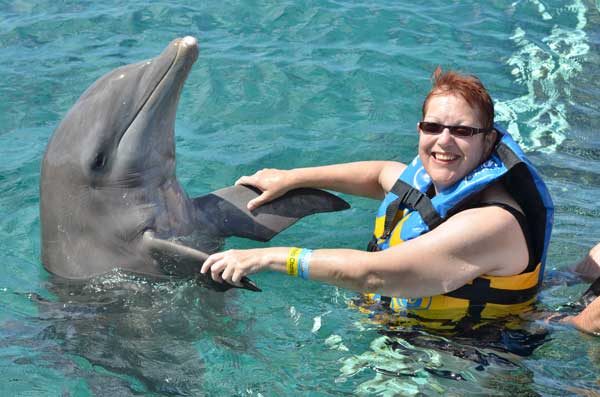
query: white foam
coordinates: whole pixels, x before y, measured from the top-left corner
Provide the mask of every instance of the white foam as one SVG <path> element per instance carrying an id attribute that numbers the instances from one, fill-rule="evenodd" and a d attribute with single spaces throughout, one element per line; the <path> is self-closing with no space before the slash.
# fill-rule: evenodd
<path id="1" fill-rule="evenodd" d="M 576 23 L 573 28 L 557 22 L 552 28 L 550 34 L 542 39 L 543 47 L 528 38 L 527 31 L 517 25 L 511 38 L 518 50 L 506 61 L 512 67 L 511 72 L 517 83 L 526 87 L 527 93 L 520 97 L 505 101 L 500 101 L 495 104 L 496 120 L 504 125 L 517 141 L 527 150 L 536 150 L 552 152 L 563 142 L 570 127 L 566 115 L 566 105 L 570 102 L 571 94 L 568 82 L 582 71 L 581 59 L 589 52 L 588 38 L 584 29 L 587 23 L 586 14 L 587 9 L 582 0 L 575 0 L 559 9 L 553 11 L 554 17 L 539 0 L 527 0 L 537 6 L 539 14 L 543 21 L 553 20 L 561 14 L 574 14 Z M 530 132 L 529 136 L 522 135 L 518 125 L 524 125 Z M 521 2 L 514 2 L 514 7 Z"/>

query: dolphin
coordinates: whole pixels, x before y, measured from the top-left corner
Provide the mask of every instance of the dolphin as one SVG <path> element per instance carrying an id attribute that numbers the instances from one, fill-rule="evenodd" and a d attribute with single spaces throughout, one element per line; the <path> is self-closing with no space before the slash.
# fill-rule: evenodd
<path id="1" fill-rule="evenodd" d="M 41 258 L 46 270 L 62 279 L 85 280 L 119 269 L 126 272 L 156 277 L 199 277 L 200 283 L 222 290 L 232 287 L 213 282 L 209 277 L 199 274 L 199 269 L 208 254 L 221 250 L 225 237 L 238 236 L 265 242 L 304 216 L 322 212 L 343 210 L 350 207 L 345 201 L 330 193 L 316 189 L 295 189 L 278 199 L 251 212 L 246 209 L 247 202 L 259 194 L 259 190 L 246 186 L 232 186 L 190 199 L 177 180 L 174 129 L 177 105 L 185 81 L 198 55 L 197 40 L 192 36 L 174 39 L 158 57 L 118 68 L 103 76 L 87 89 L 67 113 L 51 136 L 42 161 L 40 187 Z M 243 283 L 247 289 L 259 289 L 246 278 Z"/>

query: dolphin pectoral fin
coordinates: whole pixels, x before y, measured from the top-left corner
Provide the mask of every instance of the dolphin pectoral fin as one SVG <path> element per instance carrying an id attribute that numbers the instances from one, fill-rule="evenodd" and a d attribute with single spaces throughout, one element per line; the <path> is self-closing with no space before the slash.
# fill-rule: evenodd
<path id="1" fill-rule="evenodd" d="M 166 274 L 180 277 L 194 275 L 198 284 L 218 291 L 224 291 L 234 288 L 241 288 L 258 292 L 262 291 L 256 284 L 246 277 L 243 277 L 241 281 L 243 287 L 239 287 L 228 283 L 220 283 L 213 280 L 209 275 L 200 273 L 201 266 L 209 255 L 201 251 L 184 245 L 179 242 L 157 238 L 152 231 L 146 231 L 143 236 L 143 241 L 144 247 L 149 255 L 160 264 L 162 271 Z"/>
<path id="2" fill-rule="evenodd" d="M 207 195 L 194 199 L 194 204 L 198 212 L 198 218 L 205 222 L 209 222 L 219 229 L 224 237 L 233 236 L 243 237 L 261 241 L 267 241 L 303 217 L 317 213 L 338 211 L 347 209 L 351 206 L 344 200 L 323 190 L 308 188 L 295 189 L 276 199 L 252 211 L 247 210 L 247 203 L 260 194 L 260 190 L 246 185 L 236 185 L 215 191 Z"/>

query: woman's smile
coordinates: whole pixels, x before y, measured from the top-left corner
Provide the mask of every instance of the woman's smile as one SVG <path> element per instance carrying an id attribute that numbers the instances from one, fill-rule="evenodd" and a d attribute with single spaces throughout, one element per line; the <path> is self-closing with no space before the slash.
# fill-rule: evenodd
<path id="1" fill-rule="evenodd" d="M 436 152 L 432 152 L 431 154 L 434 159 L 438 162 L 442 164 L 448 164 L 453 162 L 459 159 L 460 156 L 452 153 Z"/>
<path id="2" fill-rule="evenodd" d="M 486 139 L 485 134 L 478 134 L 470 136 L 453 136 L 448 128 L 444 128 L 440 133 L 428 133 L 419 129 L 420 136 L 419 141 L 419 154 L 424 167 L 427 172 L 431 177 L 437 192 L 447 189 L 459 181 L 471 172 L 489 154 L 487 141 L 492 139 Z M 462 97 L 452 94 L 440 93 L 430 98 L 423 121 L 450 126 L 465 126 L 481 128 L 479 111 L 470 106 Z"/>

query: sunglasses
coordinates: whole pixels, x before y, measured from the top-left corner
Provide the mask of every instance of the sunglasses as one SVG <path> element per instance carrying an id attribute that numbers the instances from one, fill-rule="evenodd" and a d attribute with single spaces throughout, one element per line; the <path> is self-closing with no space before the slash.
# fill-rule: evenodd
<path id="1" fill-rule="evenodd" d="M 438 123 L 422 121 L 418 123 L 419 129 L 423 132 L 427 134 L 441 134 L 444 129 L 448 128 L 451 135 L 461 137 L 468 137 L 480 133 L 485 133 L 493 131 L 493 128 L 478 128 L 466 126 L 451 126 L 443 125 Z"/>

